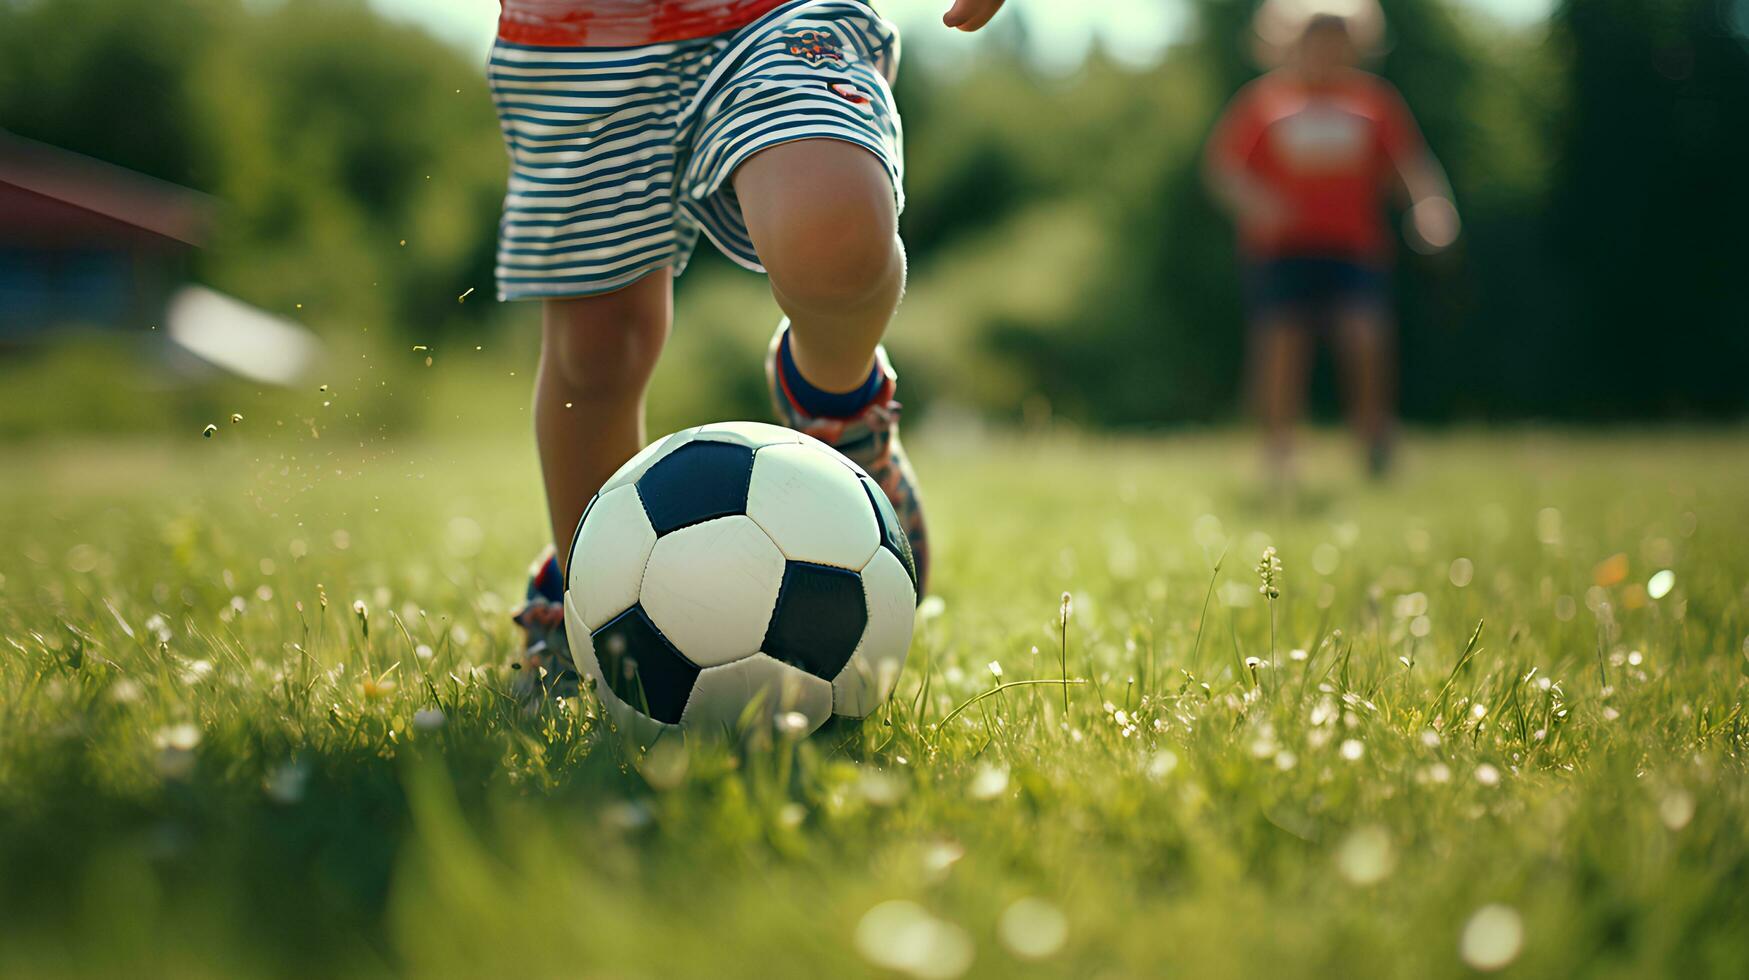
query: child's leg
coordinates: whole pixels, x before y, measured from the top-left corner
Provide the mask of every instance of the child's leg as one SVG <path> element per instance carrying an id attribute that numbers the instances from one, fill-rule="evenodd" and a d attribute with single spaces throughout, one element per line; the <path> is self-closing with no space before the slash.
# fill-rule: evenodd
<path id="1" fill-rule="evenodd" d="M 1264 427 L 1269 464 L 1274 470 L 1285 471 L 1293 447 L 1294 433 L 1303 409 L 1310 370 L 1311 339 L 1309 326 L 1291 312 L 1277 311 L 1264 314 L 1252 325 L 1253 391 L 1257 413 Z"/>
<path id="2" fill-rule="evenodd" d="M 1370 466 L 1381 472 L 1387 461 L 1394 424 L 1396 389 L 1396 367 L 1392 324 L 1387 314 L 1369 305 L 1346 310 L 1339 315 L 1337 323 L 1337 340 L 1342 362 L 1348 412 L 1353 429 L 1368 451 Z"/>
<path id="3" fill-rule="evenodd" d="M 850 392 L 865 385 L 874 367 L 874 353 L 898 304 L 904 285 L 905 257 L 897 235 L 897 216 L 891 178 L 880 160 L 856 144 L 831 139 L 808 139 L 776 145 L 749 158 L 734 172 L 733 184 L 750 237 L 769 275 L 773 295 L 791 322 L 791 352 L 802 377 L 827 392 Z"/>
<path id="4" fill-rule="evenodd" d="M 536 432 L 554 538 L 561 562 L 568 560 L 566 550 L 588 500 L 615 470 L 644 446 L 645 437 L 644 394 L 671 325 L 671 272 L 660 269 L 615 292 L 593 297 L 548 300 L 544 303 L 542 345 L 534 398 Z"/>

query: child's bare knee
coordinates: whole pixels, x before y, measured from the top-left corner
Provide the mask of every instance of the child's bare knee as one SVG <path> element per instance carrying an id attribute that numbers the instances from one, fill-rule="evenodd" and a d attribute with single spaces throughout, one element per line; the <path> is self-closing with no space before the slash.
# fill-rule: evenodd
<path id="1" fill-rule="evenodd" d="M 775 288 L 785 299 L 808 308 L 826 310 L 858 307 L 894 293 L 903 273 L 903 257 L 895 233 L 887 228 L 826 223 L 803 222 L 765 263 Z"/>

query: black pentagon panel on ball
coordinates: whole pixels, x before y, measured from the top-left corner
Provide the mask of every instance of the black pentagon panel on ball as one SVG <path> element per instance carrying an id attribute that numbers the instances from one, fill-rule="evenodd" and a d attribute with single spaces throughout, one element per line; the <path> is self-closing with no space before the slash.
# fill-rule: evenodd
<path id="1" fill-rule="evenodd" d="M 692 442 L 680 447 L 654 464 L 637 481 L 637 491 L 651 524 L 658 536 L 712 519 L 745 513 L 755 451 L 748 447 L 720 442 Z"/>
<path id="2" fill-rule="evenodd" d="M 790 560 L 786 566 L 783 582 L 761 651 L 767 655 L 828 681 L 838 676 L 860 643 L 867 623 L 867 607 L 860 574 L 845 569 Z"/>
<path id="3" fill-rule="evenodd" d="M 652 623 L 640 606 L 635 605 L 592 633 L 591 639 L 603 677 L 614 694 L 624 703 L 656 720 L 669 724 L 678 724 L 700 669 L 685 659 Z"/>
<path id="4" fill-rule="evenodd" d="M 918 576 L 914 555 L 907 535 L 884 492 L 870 478 L 862 478 L 861 483 L 874 509 L 881 532 L 882 547 L 892 552 L 906 571 L 914 590 L 918 590 Z"/>

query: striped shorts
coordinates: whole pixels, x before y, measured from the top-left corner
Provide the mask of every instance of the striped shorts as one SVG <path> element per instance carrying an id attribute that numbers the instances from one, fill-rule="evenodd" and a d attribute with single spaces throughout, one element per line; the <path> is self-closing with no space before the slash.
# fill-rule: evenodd
<path id="1" fill-rule="evenodd" d="M 902 134 L 890 87 L 900 51 L 896 28 L 859 0 L 802 0 L 781 6 L 738 30 L 712 37 L 626 48 L 535 47 L 496 42 L 489 63 L 489 80 L 512 163 L 495 260 L 499 299 L 574 297 L 610 292 L 664 266 L 682 273 L 701 231 L 736 263 L 763 273 L 729 178 L 748 156 L 779 143 L 818 137 L 860 144 L 882 161 L 892 179 L 896 202 L 902 210 Z"/>

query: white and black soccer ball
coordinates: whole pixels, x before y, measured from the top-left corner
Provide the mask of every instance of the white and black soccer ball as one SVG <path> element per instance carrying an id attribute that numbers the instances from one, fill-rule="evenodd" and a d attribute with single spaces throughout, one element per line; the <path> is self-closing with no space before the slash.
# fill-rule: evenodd
<path id="1" fill-rule="evenodd" d="M 743 724 L 769 725 L 779 715 L 805 718 L 810 733 L 833 715 L 866 717 L 890 696 L 909 650 L 917 601 L 915 564 L 906 535 L 884 493 L 860 467 L 822 442 L 782 426 L 732 421 L 687 429 L 651 444 L 607 481 L 585 511 L 571 548 L 564 608 L 570 653 L 618 725 L 648 746 L 666 732 L 736 731 Z"/>

